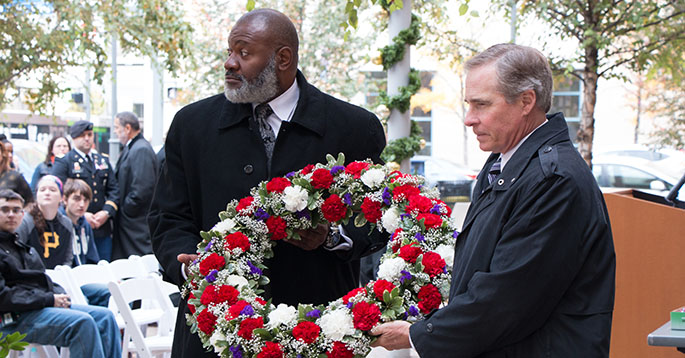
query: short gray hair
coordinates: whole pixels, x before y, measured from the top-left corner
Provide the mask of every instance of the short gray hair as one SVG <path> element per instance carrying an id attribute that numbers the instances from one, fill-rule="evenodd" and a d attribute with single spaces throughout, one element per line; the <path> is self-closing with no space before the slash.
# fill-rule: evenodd
<path id="1" fill-rule="evenodd" d="M 121 112 L 117 114 L 116 114 L 115 118 L 118 118 L 119 122 L 119 124 L 123 127 L 127 126 L 125 125 L 130 125 L 132 129 L 136 131 L 140 130 L 140 126 L 138 117 L 133 113 L 132 112 L 124 111 L 126 112 Z"/>
<path id="2" fill-rule="evenodd" d="M 547 59 L 542 53 L 535 49 L 530 47 L 508 43 L 503 43 L 492 46 L 467 61 L 465 65 L 466 71 L 494 63 L 498 81 L 498 89 L 504 96 L 509 103 L 514 102 L 522 92 L 532 89 L 536 95 L 536 106 L 546 114 L 551 107 L 553 84 L 552 72 Z"/>

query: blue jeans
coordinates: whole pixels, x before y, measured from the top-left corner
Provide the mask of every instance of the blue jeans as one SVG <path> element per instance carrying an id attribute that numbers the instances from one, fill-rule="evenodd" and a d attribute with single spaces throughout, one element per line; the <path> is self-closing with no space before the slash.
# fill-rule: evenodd
<path id="1" fill-rule="evenodd" d="M 109 301 L 111 295 L 109 289 L 105 284 L 97 283 L 89 283 L 91 284 L 86 284 L 80 287 L 83 293 L 87 300 L 89 305 L 92 305 L 104 307 L 108 307 Z"/>
<path id="2" fill-rule="evenodd" d="M 71 357 L 76 358 L 121 358 L 121 336 L 113 314 L 108 309 L 96 306 L 72 305 L 71 309 L 49 307 L 38 310 L 22 312 L 15 324 L 3 327 L 0 332 L 8 334 L 16 331 L 27 334 L 23 341 L 45 345 L 52 345 L 69 348 Z"/>
<path id="3" fill-rule="evenodd" d="M 101 260 L 105 260 L 110 263 L 112 255 L 112 239 L 111 235 L 106 237 L 94 237 L 95 245 Z"/>

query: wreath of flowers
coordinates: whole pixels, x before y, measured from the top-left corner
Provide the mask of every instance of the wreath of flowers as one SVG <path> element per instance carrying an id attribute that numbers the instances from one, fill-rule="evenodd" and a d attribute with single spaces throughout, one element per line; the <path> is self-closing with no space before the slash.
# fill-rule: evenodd
<path id="1" fill-rule="evenodd" d="M 374 338 L 368 334 L 372 328 L 384 322 L 395 320 L 417 321 L 439 306 L 448 295 L 455 240 L 458 234 L 452 221 L 450 208 L 440 200 L 438 189 L 425 187 L 423 177 L 404 174 L 368 160 L 351 162 L 345 166 L 344 154 L 339 154 L 337 158 L 327 154 L 327 164 L 309 165 L 302 169 L 261 183 L 250 191 L 250 196 L 229 202 L 226 211 L 219 213 L 220 220 L 209 232 L 201 232 L 202 241 L 198 245 L 198 258 L 190 267 L 190 275 L 182 293 L 187 296 L 190 313 L 185 317 L 193 333 L 197 333 L 206 349 L 212 349 L 222 357 L 238 358 L 243 357 L 273 358 L 284 357 L 348 358 L 367 356 Z M 367 284 L 326 305 L 301 304 L 297 307 L 280 304 L 276 307 L 259 296 L 269 279 L 263 275 L 264 260 L 273 257 L 272 249 L 278 240 L 300 238 L 296 230 L 314 228 L 320 223 L 347 224 L 351 219 L 358 227 L 369 223 L 374 230 L 393 233 L 378 270 L 378 279 Z"/>

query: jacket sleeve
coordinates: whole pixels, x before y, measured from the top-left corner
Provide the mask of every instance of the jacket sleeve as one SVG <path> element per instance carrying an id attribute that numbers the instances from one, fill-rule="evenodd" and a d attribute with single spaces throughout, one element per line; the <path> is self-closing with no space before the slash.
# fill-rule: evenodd
<path id="1" fill-rule="evenodd" d="M 197 245 L 201 240 L 199 233 L 201 229 L 195 221 L 191 209 L 190 201 L 181 147 L 182 130 L 179 117 L 183 115 L 179 112 L 176 116 L 168 133 L 165 148 L 166 158 L 156 185 L 151 212 L 148 218 L 148 223 L 150 227 L 153 250 L 169 279 L 177 285 L 183 284 L 185 280 L 181 273 L 181 264 L 177 260 L 177 255 L 182 253 L 193 254 L 197 251 Z"/>
<path id="2" fill-rule="evenodd" d="M 128 184 L 129 190 L 125 198 L 122 198 L 122 204 L 120 210 L 124 211 L 127 216 L 132 217 L 138 217 L 147 213 L 154 192 L 155 184 L 154 178 L 157 176 L 156 163 L 157 158 L 152 150 L 144 146 L 135 146 L 129 155 L 135 162 L 130 166 L 131 170 Z"/>
<path id="3" fill-rule="evenodd" d="M 579 271 L 583 261 L 582 245 L 586 223 L 582 213 L 590 212 L 588 201 L 580 195 L 576 184 L 566 177 L 554 176 L 538 183 L 530 184 L 530 189 L 517 194 L 520 198 L 507 217 L 497 218 L 504 221 L 491 258 L 489 270 L 476 272 L 469 281 L 465 292 L 452 297 L 446 306 L 436 311 L 427 319 L 411 325 L 411 340 L 420 356 L 441 356 L 445 354 L 455 357 L 474 357 L 489 351 L 496 351 L 524 339 L 542 327 L 556 307 Z M 484 236 L 470 237 L 466 240 L 491 240 Z"/>
<path id="4" fill-rule="evenodd" d="M 54 296 L 52 292 L 46 292 L 21 286 L 7 287 L 4 276 L 0 273 L 0 308 L 1 306 L 0 312 L 19 312 L 40 309 L 46 307 L 54 306 Z M 5 272 L 4 268 L 0 272 L 1 272 Z M 7 263 L 2 263 L 0 265 L 4 265 Z"/>
<path id="5" fill-rule="evenodd" d="M 108 180 L 107 179 L 106 190 L 105 205 L 103 206 L 103 210 L 107 211 L 110 218 L 114 217 L 118 208 L 119 198 L 119 194 L 118 183 L 111 166 L 109 160 L 107 160 Z"/>

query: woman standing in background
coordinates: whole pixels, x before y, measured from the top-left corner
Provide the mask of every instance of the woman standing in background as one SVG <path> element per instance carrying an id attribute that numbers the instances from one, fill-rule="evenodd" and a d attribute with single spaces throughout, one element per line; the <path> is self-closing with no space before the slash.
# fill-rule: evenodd
<path id="1" fill-rule="evenodd" d="M 30 186 L 33 192 L 35 193 L 38 182 L 43 176 L 49 174 L 55 159 L 62 157 L 71 150 L 71 145 L 65 136 L 56 136 L 49 141 L 47 153 L 45 160 L 37 166 L 33 174 Z"/>

